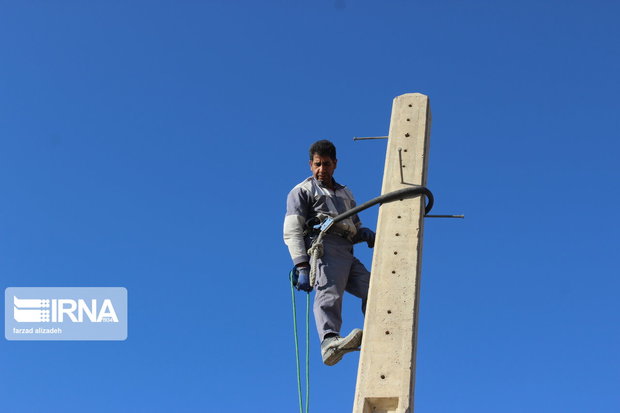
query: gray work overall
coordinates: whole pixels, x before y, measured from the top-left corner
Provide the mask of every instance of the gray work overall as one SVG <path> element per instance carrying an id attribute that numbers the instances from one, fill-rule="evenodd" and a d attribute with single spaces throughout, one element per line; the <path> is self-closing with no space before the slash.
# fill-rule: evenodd
<path id="1" fill-rule="evenodd" d="M 322 341 L 327 333 L 340 333 L 342 321 L 341 313 L 343 296 L 346 291 L 362 300 L 362 311 L 365 312 L 370 277 L 370 273 L 365 267 L 353 254 L 353 246 L 350 241 L 337 235 L 328 234 L 323 238 L 324 251 L 323 256 L 319 258 L 316 278 L 314 306 L 314 314 L 319 337 Z"/>

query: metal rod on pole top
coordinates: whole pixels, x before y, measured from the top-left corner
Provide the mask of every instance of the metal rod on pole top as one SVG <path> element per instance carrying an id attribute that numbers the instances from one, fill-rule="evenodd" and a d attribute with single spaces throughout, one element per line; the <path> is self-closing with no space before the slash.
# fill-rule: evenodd
<path id="1" fill-rule="evenodd" d="M 353 139 L 354 141 L 365 140 L 369 140 L 384 139 L 388 139 L 388 136 L 376 136 L 374 137 L 354 137 Z"/>

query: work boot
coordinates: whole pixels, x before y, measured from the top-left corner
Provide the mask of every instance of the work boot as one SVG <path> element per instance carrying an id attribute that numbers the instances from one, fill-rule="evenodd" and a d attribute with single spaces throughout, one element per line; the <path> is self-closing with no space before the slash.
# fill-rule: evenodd
<path id="1" fill-rule="evenodd" d="M 363 331 L 360 329 L 354 329 L 350 334 L 345 337 L 335 336 L 325 338 L 321 344 L 321 351 L 324 364 L 332 366 L 339 362 L 346 353 L 358 350 L 361 344 Z"/>

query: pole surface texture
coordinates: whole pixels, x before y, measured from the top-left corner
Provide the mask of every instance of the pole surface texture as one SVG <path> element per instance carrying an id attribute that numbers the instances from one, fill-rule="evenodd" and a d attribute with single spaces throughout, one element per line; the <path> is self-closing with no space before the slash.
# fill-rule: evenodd
<path id="1" fill-rule="evenodd" d="M 413 413 L 418 315 L 418 307 L 420 292 L 421 262 L 425 198 L 418 197 L 385 204 L 380 207 L 368 298 L 354 404 L 353 413 Z M 382 190 L 383 194 L 412 185 L 426 185 L 426 181 L 431 119 L 430 106 L 428 97 L 417 92 L 396 97 L 393 103 Z"/>

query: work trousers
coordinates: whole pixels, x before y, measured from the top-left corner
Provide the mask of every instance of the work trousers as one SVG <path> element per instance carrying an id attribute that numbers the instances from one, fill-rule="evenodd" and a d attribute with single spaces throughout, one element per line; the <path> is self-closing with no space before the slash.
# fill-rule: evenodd
<path id="1" fill-rule="evenodd" d="M 365 267 L 353 254 L 353 246 L 349 240 L 335 235 L 329 234 L 323 238 L 324 251 L 323 256 L 317 261 L 314 307 L 314 315 L 319 337 L 322 341 L 328 333 L 334 333 L 339 335 L 342 322 L 341 316 L 343 296 L 345 291 L 362 299 L 362 312 L 365 313 L 370 277 L 370 273 Z"/>

